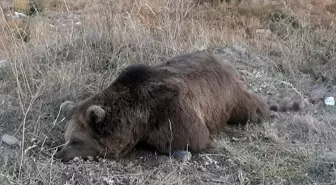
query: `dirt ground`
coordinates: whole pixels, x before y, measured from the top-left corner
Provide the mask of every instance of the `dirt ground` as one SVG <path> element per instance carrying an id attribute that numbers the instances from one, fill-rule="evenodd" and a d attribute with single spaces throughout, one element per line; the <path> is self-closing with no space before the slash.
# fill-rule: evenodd
<path id="1" fill-rule="evenodd" d="M 5 27 L 1 40 L 0 60 L 7 60 L 11 66 L 4 77 L 0 78 L 0 135 L 6 134 L 13 135 L 24 142 L 24 147 L 10 146 L 0 143 L 0 184 L 68 184 L 195 184 L 336 184 L 336 106 L 325 106 L 322 99 L 329 96 L 336 96 L 336 79 L 334 73 L 336 54 L 336 45 L 330 35 L 336 33 L 332 23 L 325 20 L 325 15 L 316 13 L 327 26 L 317 29 L 313 18 L 309 23 L 313 27 L 293 28 L 293 22 L 262 23 L 262 16 L 257 18 L 244 2 L 237 10 L 226 4 L 215 7 L 201 5 L 200 9 L 191 8 L 181 1 L 133 1 L 129 4 L 118 1 L 114 4 L 92 0 L 77 0 L 67 4 L 50 0 L 46 10 L 39 14 L 30 16 L 30 41 L 22 42 Z M 267 100 L 279 96 L 289 97 L 293 100 L 307 100 L 304 109 L 298 112 L 280 112 L 275 120 L 257 125 L 252 123 L 245 126 L 229 127 L 215 140 L 216 148 L 199 154 L 192 154 L 191 160 L 183 161 L 157 154 L 152 150 L 136 149 L 127 157 L 118 161 L 106 159 L 78 160 L 63 163 L 52 158 L 57 146 L 63 144 L 64 122 L 58 114 L 60 104 L 66 100 L 80 101 L 97 92 L 111 82 L 122 68 L 131 63 L 139 62 L 149 64 L 159 63 L 175 55 L 196 50 L 205 50 L 231 62 L 236 66 L 249 90 L 262 94 Z M 11 12 L 12 4 L 7 0 L 1 2 L 3 12 L 2 23 L 6 22 L 4 17 Z M 300 3 L 293 7 L 299 12 L 304 10 L 302 1 L 291 1 Z M 304 15 L 298 13 L 299 25 L 309 24 L 299 18 Z M 266 32 L 260 33 L 262 29 L 271 31 L 270 35 Z M 112 8 L 104 10 L 104 5 Z M 322 1 L 324 5 L 332 2 Z"/>

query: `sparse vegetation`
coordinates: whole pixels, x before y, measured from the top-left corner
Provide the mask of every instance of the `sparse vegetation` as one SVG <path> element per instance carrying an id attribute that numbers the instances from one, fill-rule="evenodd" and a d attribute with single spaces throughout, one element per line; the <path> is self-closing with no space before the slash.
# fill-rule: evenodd
<path id="1" fill-rule="evenodd" d="M 15 22 L 13 19 L 12 0 L 1 0 L 0 25 L 0 61 L 5 60 L 10 63 L 10 70 L 6 70 L 6 78 L 1 73 L 0 90 L 0 134 L 14 135 L 22 141 L 23 147 L 10 147 L 0 143 L 0 182 L 6 184 L 219 184 L 336 184 L 336 115 L 336 107 L 326 107 L 323 102 L 317 103 L 302 112 L 281 113 L 275 121 L 258 125 L 250 124 L 243 128 L 228 128 L 228 132 L 216 141 L 217 147 L 213 150 L 192 157 L 190 161 L 184 163 L 146 151 L 136 151 L 125 159 L 118 161 L 99 159 L 99 161 L 74 161 L 69 164 L 64 164 L 53 159 L 55 147 L 61 145 L 63 140 L 64 123 L 59 115 L 59 105 L 66 100 L 79 101 L 97 92 L 108 85 L 123 67 L 131 63 L 141 63 L 152 64 L 161 62 L 175 55 L 197 50 L 206 50 L 232 61 L 239 70 L 249 88 L 271 98 L 278 93 L 299 98 L 318 98 L 336 95 L 336 75 L 335 6 L 335 2 L 331 0 L 229 1 L 205 1 L 201 5 L 192 0 L 145 0 L 141 1 L 103 0 L 44 0 L 42 11 Z M 29 25 L 29 39 L 24 39 L 17 31 L 26 29 Z"/>

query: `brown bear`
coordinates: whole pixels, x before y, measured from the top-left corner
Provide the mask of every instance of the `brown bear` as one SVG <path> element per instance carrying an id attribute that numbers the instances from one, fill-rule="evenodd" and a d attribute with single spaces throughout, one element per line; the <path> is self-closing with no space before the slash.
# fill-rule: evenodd
<path id="1" fill-rule="evenodd" d="M 75 157 L 100 156 L 116 159 L 125 156 L 139 143 L 144 143 L 154 148 L 157 152 L 168 155 L 175 150 L 187 150 L 193 152 L 199 152 L 211 146 L 211 138 L 222 127 L 229 124 L 252 122 L 259 122 L 270 117 L 270 111 L 266 102 L 260 97 L 253 93 L 249 92 L 240 79 L 237 70 L 227 62 L 220 60 L 213 55 L 200 51 L 173 57 L 165 63 L 152 66 L 140 64 L 134 64 L 123 69 L 118 77 L 105 89 L 93 96 L 77 104 L 67 101 L 61 104 L 66 113 L 67 123 L 65 135 L 66 144 L 54 157 L 65 160 L 69 160 Z"/>

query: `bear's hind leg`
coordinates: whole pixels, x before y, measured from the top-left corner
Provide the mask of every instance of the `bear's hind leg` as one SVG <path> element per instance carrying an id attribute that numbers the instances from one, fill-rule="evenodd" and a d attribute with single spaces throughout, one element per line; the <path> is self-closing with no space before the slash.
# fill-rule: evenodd
<path id="1" fill-rule="evenodd" d="M 148 137 L 147 142 L 148 144 L 154 146 L 159 153 L 169 155 L 174 153 L 178 155 L 187 150 L 191 152 L 199 152 L 208 148 L 211 142 L 209 130 L 199 117 L 192 110 L 186 114 L 178 114 L 182 116 L 172 119 L 160 119 L 162 120 L 158 126 L 151 131 Z"/>

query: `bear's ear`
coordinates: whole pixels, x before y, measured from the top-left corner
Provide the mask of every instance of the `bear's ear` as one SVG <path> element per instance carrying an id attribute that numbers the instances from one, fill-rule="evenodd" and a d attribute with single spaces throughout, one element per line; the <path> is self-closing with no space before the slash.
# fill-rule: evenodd
<path id="1" fill-rule="evenodd" d="M 71 116 L 74 109 L 76 105 L 74 102 L 70 101 L 66 101 L 62 103 L 60 107 L 60 112 L 67 118 L 69 118 Z"/>
<path id="2" fill-rule="evenodd" d="M 87 109 L 86 114 L 87 119 L 92 123 L 96 123 L 101 121 L 105 118 L 106 114 L 104 109 L 99 106 L 95 105 L 94 105 L 92 106 L 91 106 Z"/>
<path id="3" fill-rule="evenodd" d="M 155 100 L 162 101 L 167 101 L 171 100 L 175 97 L 179 95 L 179 88 L 177 86 L 170 84 L 156 84 L 155 86 L 154 84 L 150 91 L 150 93 L 153 97 Z"/>

